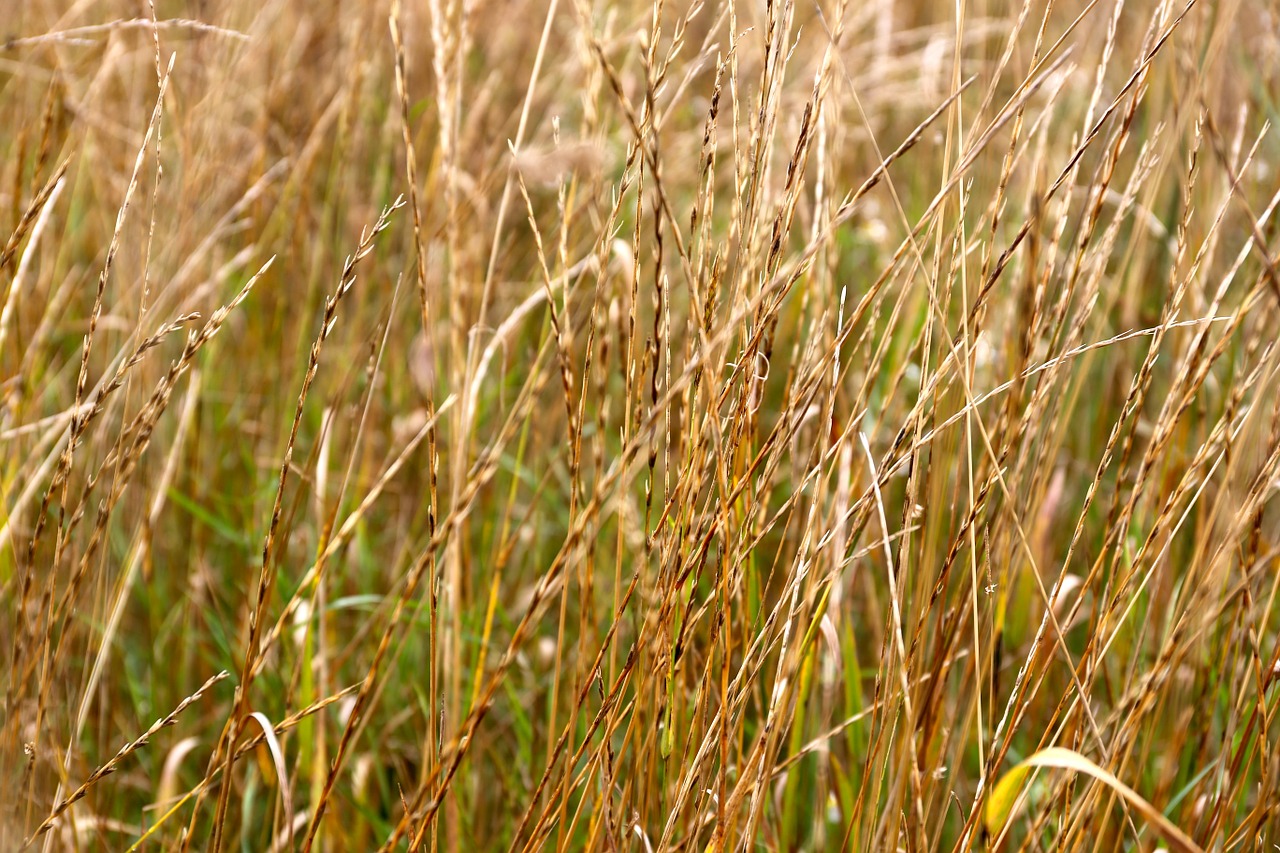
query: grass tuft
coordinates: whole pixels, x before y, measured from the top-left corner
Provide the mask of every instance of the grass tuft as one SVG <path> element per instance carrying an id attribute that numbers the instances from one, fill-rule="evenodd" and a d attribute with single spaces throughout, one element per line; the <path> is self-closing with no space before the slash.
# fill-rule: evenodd
<path id="1" fill-rule="evenodd" d="M 1271 850 L 1280 839 L 1280 753 L 1274 747 L 1280 666 L 1280 349 L 1276 104 L 1280 102 L 1280 9 L 1265 1 L 981 2 L 462 0 L 68 3 L 11 3 L 0 63 L 0 654 L 0 848 L 258 851 Z"/>

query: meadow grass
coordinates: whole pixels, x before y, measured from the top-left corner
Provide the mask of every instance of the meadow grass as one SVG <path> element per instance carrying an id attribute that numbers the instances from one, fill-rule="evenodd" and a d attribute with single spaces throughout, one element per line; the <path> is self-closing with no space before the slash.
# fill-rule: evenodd
<path id="1" fill-rule="evenodd" d="M 229 0 L 219 3 L 30 0 L 5 6 L 0 58 L 0 845 L 3 850 L 902 850 L 1274 850 L 1280 841 L 1280 526 L 1280 272 L 1274 211 L 1279 201 L 1280 10 L 1273 1 L 577 0 Z"/>

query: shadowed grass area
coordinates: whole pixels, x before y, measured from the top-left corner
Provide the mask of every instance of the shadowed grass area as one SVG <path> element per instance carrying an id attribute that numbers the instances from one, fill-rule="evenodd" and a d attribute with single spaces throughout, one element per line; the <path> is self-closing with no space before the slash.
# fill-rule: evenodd
<path id="1" fill-rule="evenodd" d="M 0 848 L 57 850 L 1272 850 L 1280 835 L 1278 552 L 1280 247 L 1275 230 L 1280 7 L 1259 2 L 664 2 L 426 0 L 31 3 L 10 4 L 0 55 L 0 796 Z"/>

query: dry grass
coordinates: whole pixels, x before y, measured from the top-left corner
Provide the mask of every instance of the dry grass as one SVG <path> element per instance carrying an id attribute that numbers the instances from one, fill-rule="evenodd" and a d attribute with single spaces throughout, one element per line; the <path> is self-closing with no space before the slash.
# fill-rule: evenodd
<path id="1" fill-rule="evenodd" d="M 30 3 L 10 4 L 0 56 L 0 641 L 0 847 L 7 849 L 322 850 L 1273 850 L 1280 841 L 1280 571 L 1280 379 L 1278 267 L 1280 11 L 1271 1 L 879 2 L 487 3 L 476 0 Z"/>

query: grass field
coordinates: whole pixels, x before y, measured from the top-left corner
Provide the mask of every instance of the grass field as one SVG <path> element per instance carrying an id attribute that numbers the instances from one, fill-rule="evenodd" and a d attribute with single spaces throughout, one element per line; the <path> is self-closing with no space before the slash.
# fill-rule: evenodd
<path id="1" fill-rule="evenodd" d="M 256 0 L 10 0 L 0 19 L 0 849 L 234 851 L 968 851 L 1274 851 L 1280 843 L 1280 253 L 1279 6 L 1272 0 L 952 0 Z"/>

